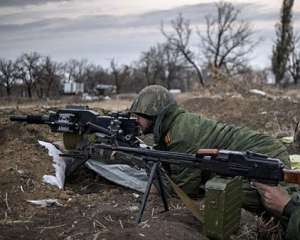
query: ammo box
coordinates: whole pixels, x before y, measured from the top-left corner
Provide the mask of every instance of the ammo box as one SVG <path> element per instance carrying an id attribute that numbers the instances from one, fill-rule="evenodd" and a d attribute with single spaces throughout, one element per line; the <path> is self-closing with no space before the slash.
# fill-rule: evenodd
<path id="1" fill-rule="evenodd" d="M 204 229 L 206 236 L 212 239 L 219 239 L 217 240 L 229 239 L 230 235 L 237 231 L 240 225 L 241 208 L 242 202 L 242 182 L 239 177 L 231 178 L 226 178 L 216 177 L 206 182 L 205 186 L 206 190 L 205 200 L 204 217 Z"/>

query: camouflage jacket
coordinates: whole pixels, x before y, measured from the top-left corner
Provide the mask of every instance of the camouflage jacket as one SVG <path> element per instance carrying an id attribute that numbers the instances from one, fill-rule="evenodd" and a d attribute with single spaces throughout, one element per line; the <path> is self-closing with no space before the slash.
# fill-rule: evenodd
<path id="1" fill-rule="evenodd" d="M 156 119 L 154 127 L 154 139 L 157 146 L 156 148 L 161 150 L 183 152 L 194 153 L 200 148 L 215 148 L 241 151 L 250 150 L 259 153 L 266 154 L 271 157 L 279 158 L 290 168 L 289 156 L 285 146 L 279 141 L 271 137 L 257 132 L 244 127 L 240 127 L 229 125 L 191 113 L 187 112 L 175 105 L 170 105 Z M 187 193 L 191 195 L 196 194 L 199 189 L 199 185 L 204 184 L 208 177 L 207 174 L 197 169 L 189 169 L 176 166 L 170 166 L 173 180 Z"/>
<path id="2" fill-rule="evenodd" d="M 286 234 L 285 238 L 288 240 L 300 240 L 300 194 L 295 194 L 293 197 L 286 206 L 284 210 L 283 215 L 281 221 L 286 230 Z"/>

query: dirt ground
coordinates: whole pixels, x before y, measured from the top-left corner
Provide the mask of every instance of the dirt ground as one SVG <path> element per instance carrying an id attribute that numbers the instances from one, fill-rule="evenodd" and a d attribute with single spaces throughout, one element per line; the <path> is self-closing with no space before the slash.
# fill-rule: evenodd
<path id="1" fill-rule="evenodd" d="M 46 126 L 26 125 L 13 123 L 8 120 L 9 116 L 15 114 L 30 114 L 45 113 L 53 107 L 61 108 L 69 101 L 55 101 L 51 102 L 18 104 L 12 103 L 6 103 L 0 107 L 0 239 L 65 239 L 69 240 L 82 239 L 101 240 L 118 239 L 179 239 L 206 239 L 201 234 L 203 226 L 197 221 L 178 199 L 170 199 L 170 212 L 162 212 L 163 208 L 160 200 L 156 195 L 151 195 L 141 224 L 135 224 L 139 204 L 142 197 L 133 191 L 113 184 L 105 180 L 86 168 L 82 168 L 73 175 L 67 182 L 64 190 L 60 190 L 54 187 L 42 183 L 42 176 L 53 173 L 52 162 L 45 149 L 38 145 L 37 140 L 56 141 L 61 139 L 61 134 L 52 134 Z M 185 109 L 225 122 L 249 127 L 272 135 L 277 137 L 293 135 L 295 125 L 300 119 L 300 91 L 292 91 L 285 93 L 272 88 L 272 98 L 242 93 L 196 93 L 182 94 L 177 97 L 179 102 Z M 232 239 L 256 239 L 257 223 L 256 218 L 248 213 L 243 211 L 241 229 Z M 81 104 L 88 105 L 96 111 L 102 108 L 110 110 L 122 110 L 130 105 L 131 98 Z M 38 200 L 47 198 L 58 199 L 60 206 L 39 207 L 31 204 L 26 200 Z M 296 147 L 289 147 L 290 153 L 299 153 Z"/>

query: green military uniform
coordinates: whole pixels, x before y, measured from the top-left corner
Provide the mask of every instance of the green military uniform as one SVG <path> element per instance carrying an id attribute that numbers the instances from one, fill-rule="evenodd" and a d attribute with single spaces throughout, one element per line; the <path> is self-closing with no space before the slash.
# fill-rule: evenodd
<path id="1" fill-rule="evenodd" d="M 250 150 L 259 153 L 265 154 L 270 157 L 279 158 L 290 168 L 289 155 L 284 145 L 279 141 L 269 136 L 261 134 L 247 128 L 238 127 L 231 125 L 227 125 L 211 119 L 191 113 L 186 112 L 180 108 L 167 90 L 159 86 L 151 86 L 144 89 L 135 100 L 132 105 L 131 111 L 137 114 L 140 114 L 145 117 L 149 116 L 155 119 L 153 129 L 155 143 L 157 149 L 161 150 L 181 152 L 194 153 L 201 148 L 212 148 L 242 151 Z M 177 166 L 170 166 L 171 174 L 172 179 L 189 195 L 199 194 L 200 187 L 210 177 L 209 173 L 198 169 L 194 169 Z M 259 196 L 257 192 L 250 188 L 249 184 L 245 184 L 244 189 L 245 196 L 244 201 L 244 207 L 250 210 L 254 211 L 258 210 Z"/>
<path id="2" fill-rule="evenodd" d="M 283 144 L 279 141 L 274 139 L 269 136 L 261 134 L 247 128 L 243 128 L 225 124 L 194 114 L 186 112 L 177 106 L 173 105 L 168 107 L 163 113 L 157 117 L 154 128 L 154 137 L 158 149 L 170 151 L 195 153 L 199 148 L 212 148 L 242 151 L 250 150 L 259 153 L 267 154 L 270 157 L 279 158 L 289 167 L 290 165 L 288 152 Z M 187 193 L 191 195 L 197 194 L 201 185 L 208 179 L 209 174 L 200 170 L 175 166 L 171 166 L 172 177 L 177 184 Z M 244 191 L 246 194 L 244 201 L 244 207 L 255 212 L 258 206 L 258 196 L 256 191 L 253 191 L 247 183 L 244 187 Z"/>
<path id="3" fill-rule="evenodd" d="M 267 154 L 268 156 L 281 159 L 288 167 L 290 166 L 289 155 L 285 146 L 279 141 L 271 137 L 246 128 L 238 127 L 232 125 L 228 125 L 191 113 L 186 112 L 182 109 L 175 105 L 169 107 L 167 111 L 157 117 L 154 128 L 154 138 L 160 149 L 184 152 L 195 152 L 200 148 L 212 148 L 234 150 L 241 151 L 250 150 L 259 153 Z"/>
<path id="4" fill-rule="evenodd" d="M 300 240 L 300 194 L 295 194 L 285 207 L 281 218 L 281 222 L 286 230 L 285 239 L 290 240 Z"/>

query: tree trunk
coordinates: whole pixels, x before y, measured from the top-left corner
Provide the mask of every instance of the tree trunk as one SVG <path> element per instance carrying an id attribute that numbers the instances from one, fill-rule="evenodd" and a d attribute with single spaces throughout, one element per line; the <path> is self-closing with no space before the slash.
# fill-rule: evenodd
<path id="1" fill-rule="evenodd" d="M 188 62 L 193 66 L 196 71 L 197 76 L 201 85 L 203 86 L 201 87 L 204 87 L 204 83 L 202 74 L 195 62 L 190 58 L 186 52 L 182 51 L 182 53 Z"/>
<path id="2" fill-rule="evenodd" d="M 27 94 L 29 98 L 32 98 L 32 90 L 30 85 L 28 83 L 27 88 Z"/>
<path id="3" fill-rule="evenodd" d="M 8 98 L 11 94 L 11 87 L 10 86 L 6 86 L 6 91 Z"/>

